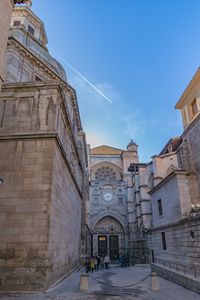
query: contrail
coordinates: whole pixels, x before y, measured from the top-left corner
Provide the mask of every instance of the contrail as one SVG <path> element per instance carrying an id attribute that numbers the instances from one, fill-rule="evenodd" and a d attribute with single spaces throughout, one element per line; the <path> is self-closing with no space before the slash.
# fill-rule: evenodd
<path id="1" fill-rule="evenodd" d="M 60 57 L 51 49 L 50 49 L 53 54 L 54 52 L 54 56 L 55 55 L 61 60 L 68 66 L 80 77 L 87 83 L 96 91 L 102 96 L 109 102 L 112 103 L 112 101 L 107 97 L 96 87 L 85 77 L 77 70 L 70 64 L 64 59 Z"/>

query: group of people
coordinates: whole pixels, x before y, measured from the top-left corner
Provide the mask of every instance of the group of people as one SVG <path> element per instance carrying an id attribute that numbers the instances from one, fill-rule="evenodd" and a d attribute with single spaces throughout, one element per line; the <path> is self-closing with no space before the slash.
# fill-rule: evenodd
<path id="1" fill-rule="evenodd" d="M 100 270 L 109 269 L 110 259 L 109 255 L 99 256 L 95 255 L 97 256 L 87 257 L 85 263 L 86 272 L 87 274 L 90 270 L 92 272 Z"/>
<path id="2" fill-rule="evenodd" d="M 129 255 L 127 254 L 123 254 L 125 255 L 120 255 L 119 259 L 121 267 L 128 267 L 130 264 L 129 259 Z"/>

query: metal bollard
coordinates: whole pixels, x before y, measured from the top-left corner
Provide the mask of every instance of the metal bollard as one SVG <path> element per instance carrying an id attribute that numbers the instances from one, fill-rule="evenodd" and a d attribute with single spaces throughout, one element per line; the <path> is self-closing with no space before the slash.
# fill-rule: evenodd
<path id="1" fill-rule="evenodd" d="M 150 290 L 155 291 L 159 291 L 160 289 L 158 279 L 157 273 L 155 272 L 151 272 L 150 279 Z"/>
<path id="2" fill-rule="evenodd" d="M 87 273 L 83 273 L 81 274 L 80 283 L 80 291 L 86 292 L 87 290 L 88 292 L 89 284 L 89 274 Z"/>

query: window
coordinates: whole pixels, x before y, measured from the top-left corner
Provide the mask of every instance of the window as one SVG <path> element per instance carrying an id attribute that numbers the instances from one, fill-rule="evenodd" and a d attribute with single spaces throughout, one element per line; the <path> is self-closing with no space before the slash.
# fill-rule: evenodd
<path id="1" fill-rule="evenodd" d="M 17 21 L 14 21 L 13 25 L 16 26 L 20 26 L 21 22 L 20 24 L 20 21 L 16 20 Z"/>
<path id="2" fill-rule="evenodd" d="M 29 25 L 28 26 L 28 32 L 32 35 L 34 35 L 34 31 L 35 32 L 33 27 Z"/>
<path id="3" fill-rule="evenodd" d="M 95 179 L 98 180 L 116 180 L 116 172 L 111 168 L 107 167 L 103 167 L 98 169 L 97 170 L 95 173 Z"/>
<path id="4" fill-rule="evenodd" d="M 163 215 L 162 202 L 160 198 L 158 201 L 158 208 L 159 216 Z"/>
<path id="5" fill-rule="evenodd" d="M 191 105 L 192 109 L 193 117 L 197 112 L 198 111 L 196 98 L 195 98 L 192 103 Z"/>
<path id="6" fill-rule="evenodd" d="M 167 250 L 166 241 L 166 239 L 165 232 L 161 232 L 162 242 L 162 244 L 163 250 Z"/>
<path id="7" fill-rule="evenodd" d="M 154 251 L 152 249 L 151 252 L 152 263 L 156 262 L 155 261 L 154 255 Z"/>

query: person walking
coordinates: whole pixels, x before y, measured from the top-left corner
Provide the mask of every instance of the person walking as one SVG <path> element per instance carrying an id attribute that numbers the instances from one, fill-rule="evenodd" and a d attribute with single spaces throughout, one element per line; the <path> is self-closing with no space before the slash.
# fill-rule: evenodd
<path id="1" fill-rule="evenodd" d="M 109 255 L 106 255 L 104 258 L 105 269 L 109 269 L 109 265 L 110 261 Z"/>
<path id="2" fill-rule="evenodd" d="M 95 261 L 93 256 L 90 260 L 90 268 L 93 274 L 95 267 Z"/>
<path id="3" fill-rule="evenodd" d="M 102 255 L 100 258 L 100 269 L 103 270 L 104 268 L 104 259 Z"/>
<path id="4" fill-rule="evenodd" d="M 86 272 L 87 274 L 90 270 L 90 259 L 91 258 L 87 257 L 85 263 Z"/>
<path id="5" fill-rule="evenodd" d="M 101 269 L 100 268 L 101 259 L 100 256 L 97 256 L 97 270 Z"/>
<path id="6" fill-rule="evenodd" d="M 95 271 L 97 271 L 98 265 L 97 256 L 94 257 Z"/>

